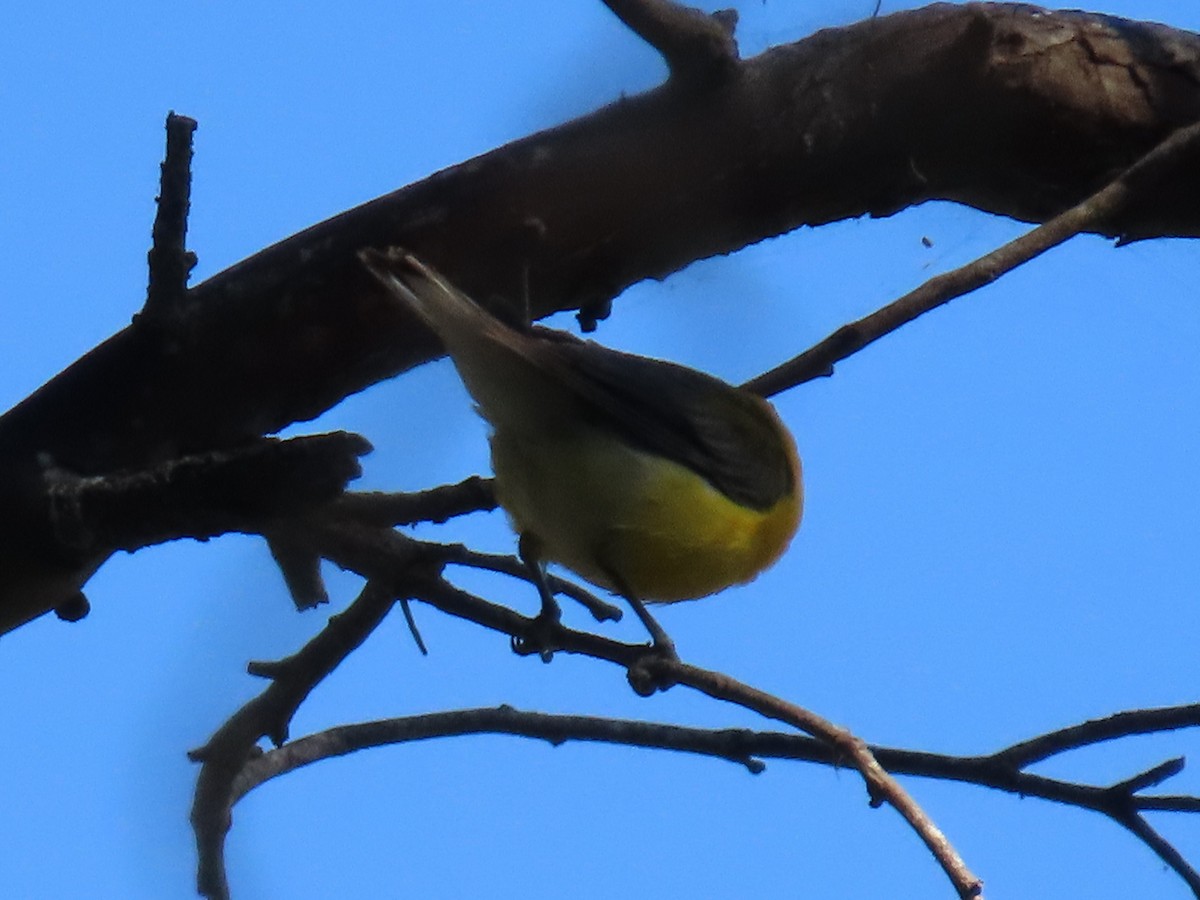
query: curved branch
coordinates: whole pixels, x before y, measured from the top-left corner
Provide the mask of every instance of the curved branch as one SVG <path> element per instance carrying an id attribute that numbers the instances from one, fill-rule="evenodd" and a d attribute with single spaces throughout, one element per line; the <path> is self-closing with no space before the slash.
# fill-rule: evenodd
<path id="1" fill-rule="evenodd" d="M 655 662 L 662 676 L 673 678 L 714 698 L 735 704 L 802 729 L 832 747 L 842 761 L 849 761 L 859 772 L 865 781 L 872 806 L 879 806 L 886 802 L 899 812 L 921 839 L 947 875 L 961 898 L 982 897 L 983 882 L 972 873 L 951 843 L 910 794 L 903 789 L 879 762 L 866 742 L 849 731 L 805 709 L 719 673 L 672 661 Z"/>
<path id="2" fill-rule="evenodd" d="M 1070 727 L 1054 731 L 1008 747 L 995 754 L 995 758 L 1016 769 L 1022 769 L 1062 752 L 1118 738 L 1200 726 L 1200 704 L 1189 704 L 1156 709 L 1121 712 L 1103 718 L 1090 720 Z"/>
<path id="3" fill-rule="evenodd" d="M 234 786 L 236 801 L 266 781 L 319 761 L 390 744 L 471 734 L 506 734 L 544 740 L 556 746 L 572 741 L 608 743 L 697 754 L 734 762 L 756 775 L 765 771 L 762 758 L 809 762 L 841 768 L 845 762 L 827 743 L 805 735 L 740 728 L 718 729 L 584 715 L 566 715 L 524 711 L 505 706 L 430 713 L 340 726 L 290 741 L 247 762 Z M 1029 775 L 1001 761 L 1001 755 L 959 756 L 871 744 L 870 751 L 891 774 L 955 781 L 1094 810 L 1097 792 L 1115 789 Z M 1134 810 L 1200 813 L 1200 796 L 1151 797 L 1130 793 L 1126 800 Z M 1131 726 L 1125 735 L 1112 735 L 1101 740 L 1149 733 L 1139 722 L 1159 710 L 1132 710 L 1119 714 Z M 1004 780 L 997 777 L 998 765 L 1009 770 Z M 1190 708 L 1200 712 L 1200 703 Z"/>
<path id="4" fill-rule="evenodd" d="M 794 228 L 870 213 L 887 214 L 934 197 L 1040 222 L 1092 192 L 1175 128 L 1200 118 L 1200 37 L 1171 29 L 1081 13 L 1050 12 L 1019 4 L 941 4 L 832 30 L 735 64 L 735 73 L 708 90 L 679 91 L 668 85 L 509 145 L 305 230 L 189 290 L 168 347 L 158 329 L 130 327 L 97 348 L 0 419 L 0 607 L 16 607 L 5 621 L 21 622 L 76 595 L 92 568 L 59 565 L 36 522 L 37 453 L 81 475 L 98 475 L 235 444 L 315 416 L 347 395 L 432 357 L 439 349 L 430 335 L 383 297 L 354 256 L 363 246 L 401 244 L 420 254 L 471 295 L 504 303 L 526 297 L 536 317 L 563 308 L 600 309 L 630 283 L 672 273 L 696 259 L 729 252 Z M 1200 166 L 1163 189 L 1148 192 L 1104 228 L 1131 238 L 1200 232 L 1195 196 L 1200 189 Z"/>
<path id="5" fill-rule="evenodd" d="M 556 746 L 572 741 L 597 742 L 689 753 L 726 760 L 745 767 L 752 775 L 764 772 L 763 758 L 811 762 L 841 768 L 845 759 L 826 743 L 803 735 L 745 729 L 713 729 L 581 715 L 561 715 L 522 711 L 503 706 L 441 712 L 340 726 L 299 738 L 247 761 L 233 783 L 231 805 L 263 783 L 301 767 L 362 750 L 406 742 L 472 734 L 506 734 L 544 740 Z M 1140 797 L 1136 792 L 1143 779 L 1131 779 L 1108 788 L 1029 775 L 1005 758 L 1005 750 L 986 756 L 955 756 L 870 744 L 870 753 L 892 774 L 959 781 L 1027 797 L 1036 797 L 1103 813 L 1136 835 L 1196 891 L 1195 874 L 1179 852 L 1147 824 L 1139 812 L 1150 810 L 1200 812 L 1200 797 Z M 1090 730 L 1094 739 L 1061 746 L 1061 752 L 1102 741 L 1176 728 L 1174 717 L 1186 709 L 1194 719 L 1200 712 L 1199 704 L 1170 710 L 1133 710 L 1108 717 L 1112 727 L 1100 732 L 1087 723 L 1063 731 Z M 1179 772 L 1178 764 L 1173 761 L 1156 768 L 1155 781 Z M 1057 731 L 1031 739 L 1030 744 L 1056 741 Z"/>
<path id="6" fill-rule="evenodd" d="M 258 739 L 265 737 L 280 745 L 286 740 L 290 719 L 311 690 L 333 671 L 380 623 L 394 604 L 394 595 L 376 582 L 368 582 L 356 600 L 341 614 L 331 617 L 329 625 L 292 657 L 269 666 L 252 666 L 252 671 L 273 679 L 270 686 L 231 717 L 204 746 L 188 754 L 193 761 L 201 762 L 191 816 L 198 852 L 197 890 L 201 895 L 218 900 L 228 900 L 229 892 L 224 861 L 225 836 L 231 826 L 232 784 L 247 760 L 256 756 Z"/>
<path id="7" fill-rule="evenodd" d="M 714 730 L 650 722 L 580 715 L 551 714 L 517 710 L 509 706 L 440 712 L 340 726 L 298 738 L 247 762 L 234 784 L 234 803 L 265 782 L 305 766 L 363 750 L 400 743 L 473 734 L 506 734 L 544 740 L 555 746 L 574 741 L 593 742 L 678 751 L 728 760 L 744 767 L 750 774 L 760 774 L 766 767 L 754 757 L 762 755 L 754 749 L 758 733 L 743 729 Z M 793 746 L 797 757 L 834 764 L 834 753 L 824 744 L 810 737 L 780 734 L 773 736 Z"/>

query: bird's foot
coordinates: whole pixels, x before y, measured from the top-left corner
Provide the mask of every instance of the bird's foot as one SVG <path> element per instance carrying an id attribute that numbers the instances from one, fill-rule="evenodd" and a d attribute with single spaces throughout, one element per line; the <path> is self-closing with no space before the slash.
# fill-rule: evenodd
<path id="1" fill-rule="evenodd" d="M 649 696 L 658 691 L 665 691 L 676 683 L 672 670 L 674 664 L 678 664 L 680 660 L 673 641 L 658 622 L 649 612 L 642 601 L 631 596 L 626 596 L 635 613 L 650 634 L 651 642 L 632 664 L 627 668 L 627 678 L 634 691 L 642 696 Z"/>
<path id="2" fill-rule="evenodd" d="M 552 600 L 544 602 L 541 610 L 537 616 L 530 620 L 523 634 L 512 637 L 511 645 L 514 653 L 523 656 L 538 654 L 545 664 L 551 661 L 556 650 L 561 649 L 560 633 L 562 629 L 561 622 L 561 611 L 557 603 Z"/>
<path id="3" fill-rule="evenodd" d="M 677 683 L 675 667 L 681 662 L 672 645 L 662 645 L 655 643 L 646 646 L 627 668 L 626 677 L 633 690 L 640 696 L 648 697 L 657 692 L 666 691 Z"/>

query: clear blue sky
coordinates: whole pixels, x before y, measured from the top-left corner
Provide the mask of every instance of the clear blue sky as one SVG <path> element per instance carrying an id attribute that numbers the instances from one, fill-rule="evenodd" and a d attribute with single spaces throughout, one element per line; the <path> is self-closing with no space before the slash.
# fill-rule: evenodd
<path id="1" fill-rule="evenodd" d="M 1200 317 L 1197 245 L 1178 241 L 1123 248 L 1086 238 L 907 328 L 778 403 L 805 457 L 808 506 L 802 530 L 786 560 L 751 586 L 661 613 L 684 656 L 809 706 L 875 742 L 973 754 L 1116 709 L 1197 701 L 1200 567 Z M 13 5 L 0 32 L 0 408 L 6 408 L 127 322 L 140 303 L 167 109 L 198 118 L 191 238 L 201 279 L 308 225 L 436 170 L 656 83 L 660 63 L 595 0 L 354 2 L 338 8 L 243 0 L 239 3 Z M 515 739 L 471 738 L 368 753 L 314 767 L 266 787 L 238 807 L 228 850 L 236 898 L 497 897 L 614 897 L 951 897 L 943 876 L 894 812 L 869 809 L 856 774 L 775 762 L 758 778 L 726 763 L 621 748 L 551 747 Z M 10 899 L 192 897 L 194 851 L 186 819 L 196 769 L 184 757 L 263 684 L 244 675 L 245 661 L 286 655 L 321 627 L 327 612 L 297 616 L 260 540 L 228 537 L 206 545 L 179 544 L 112 559 L 89 585 L 94 612 L 76 627 L 45 618 L 0 642 L 0 895 Z M 1019 233 L 1023 226 L 963 209 L 934 205 L 888 219 L 799 232 L 626 293 L 597 337 L 624 349 L 675 359 L 737 381 L 765 369 L 922 281 Z M 396 616 L 300 711 L 295 734 L 356 720 L 475 705 L 620 715 L 719 726 L 761 724 L 753 717 L 676 690 L 645 701 L 632 696 L 619 669 L 585 661 L 515 659 L 502 639 L 418 607 L 430 658 L 419 657 Z M 1185 898 L 1184 886 L 1130 837 L 1097 816 L 963 786 L 907 781 L 997 898 Z M 484 435 L 449 367 L 440 363 L 355 397 L 301 431 L 350 427 L 375 443 L 361 486 L 410 490 L 486 470 Z M 738 2 L 744 54 L 870 15 L 872 0 L 816 2 Z M 1045 768 L 1053 774 L 1113 782 L 1179 753 L 1200 760 L 1200 732 L 1078 753 Z M 1200 5 L 1166 0 L 1104 0 L 1091 8 L 1200 30 Z M 498 513 L 444 529 L 447 536 L 506 551 L 513 541 Z M 1200 820 L 1155 819 L 1193 862 L 1200 863 Z M 461 583 L 534 610 L 531 591 L 464 575 Z M 1189 769 L 1169 791 L 1200 793 L 1200 777 Z M 352 580 L 335 577 L 335 611 L 353 594 Z"/>

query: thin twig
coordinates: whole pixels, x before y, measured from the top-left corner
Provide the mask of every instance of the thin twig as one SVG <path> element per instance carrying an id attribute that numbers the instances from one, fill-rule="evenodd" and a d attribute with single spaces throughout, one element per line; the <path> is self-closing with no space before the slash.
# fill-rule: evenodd
<path id="1" fill-rule="evenodd" d="M 1130 712 L 1045 735 L 986 756 L 956 757 L 855 744 L 859 740 L 805 710 L 742 685 L 719 674 L 678 663 L 655 676 L 663 683 L 684 683 L 723 699 L 730 694 L 738 702 L 794 725 L 821 733 L 826 742 L 805 742 L 800 736 L 738 731 L 701 736 L 683 731 L 676 732 L 677 748 L 701 752 L 709 745 L 717 755 L 754 767 L 756 756 L 807 759 L 841 765 L 852 762 L 864 769 L 873 800 L 893 801 L 887 773 L 917 775 L 972 783 L 1024 796 L 1035 796 L 1102 812 L 1138 835 L 1150 834 L 1128 822 L 1128 811 L 1153 810 L 1200 812 L 1200 797 L 1142 797 L 1127 790 L 1146 775 L 1108 788 L 1068 783 L 1019 770 L 1024 758 L 1042 758 L 1089 743 L 1088 734 L 1094 742 L 1186 726 L 1200 717 L 1200 706 Z M 424 545 L 393 531 L 339 520 L 310 526 L 315 548 L 337 564 L 395 585 L 409 578 L 407 593 L 450 614 L 514 638 L 532 639 L 537 620 L 458 589 L 441 579 L 419 575 L 423 570 L 433 575 L 442 563 L 439 547 L 430 558 Z M 647 665 L 647 645 L 626 643 L 560 626 L 535 636 L 550 643 L 550 649 L 614 662 L 631 672 Z M 909 821 L 917 820 L 924 839 L 954 867 L 954 854 L 940 844 L 945 838 L 929 823 L 922 822 L 919 808 L 897 798 L 898 807 Z M 1186 880 L 1192 877 L 1182 857 L 1158 837 L 1147 844 Z M 252 763 L 238 778 L 235 792 L 239 795 L 284 758 L 273 756 L 270 763 Z M 303 754 L 350 752 L 345 733 L 321 743 L 304 745 Z M 958 869 L 955 882 L 968 896 L 974 882 L 965 869 Z M 258 666 L 254 671 L 277 678 L 283 674 L 277 666 Z M 1174 761 L 1154 769 L 1156 779 L 1168 774 L 1179 764 Z M 664 663 L 650 653 L 650 667 Z M 639 745 L 652 745 L 646 738 L 634 738 Z M 405 725 L 418 731 L 433 726 Z"/>
<path id="2" fill-rule="evenodd" d="M 265 782 L 312 763 L 374 747 L 437 738 L 475 734 L 507 734 L 544 740 L 556 746 L 572 741 L 595 742 L 680 751 L 724 759 L 743 766 L 751 774 L 760 774 L 765 768 L 745 747 L 753 742 L 754 732 L 741 729 L 715 730 L 640 721 L 580 715 L 567 715 L 520 711 L 508 706 L 449 711 L 340 726 L 294 740 L 246 763 L 235 784 L 235 801 Z M 828 747 L 815 739 L 793 735 L 779 735 L 799 740 L 817 760 L 832 762 L 832 754 Z"/>
<path id="3" fill-rule="evenodd" d="M 1138 792 L 1147 788 L 1156 786 L 1182 772 L 1185 767 L 1186 761 L 1184 757 L 1174 757 L 1113 785 L 1109 790 L 1131 797 Z"/>
<path id="4" fill-rule="evenodd" d="M 511 555 L 485 553 L 473 550 L 461 544 L 427 545 L 435 548 L 445 562 L 491 571 L 532 582 L 528 566 L 520 559 Z M 596 621 L 620 621 L 624 613 L 620 608 L 603 600 L 574 582 L 548 574 L 546 578 L 548 587 L 554 594 L 568 597 L 586 608 Z"/>
<path id="5" fill-rule="evenodd" d="M 1191 866 L 1177 849 L 1148 824 L 1142 815 L 1130 814 L 1125 817 L 1114 816 L 1112 817 L 1136 836 L 1185 881 L 1195 897 L 1200 898 L 1200 874 Z"/>
<path id="6" fill-rule="evenodd" d="M 872 806 L 886 802 L 896 809 L 919 836 L 941 866 L 962 899 L 982 897 L 983 882 L 972 873 L 948 839 L 919 805 L 880 764 L 862 739 L 809 710 L 742 683 L 726 675 L 683 663 L 666 662 L 676 680 L 716 699 L 724 700 L 794 726 L 830 745 L 859 771 L 865 782 Z"/>
<path id="7" fill-rule="evenodd" d="M 706 729 L 650 722 L 577 715 L 559 715 L 521 711 L 505 706 L 434 713 L 340 726 L 300 738 L 246 762 L 233 785 L 234 802 L 268 780 L 316 762 L 375 747 L 435 738 L 479 734 L 507 734 L 545 740 L 556 746 L 572 741 L 599 742 L 690 753 L 735 762 L 756 775 L 764 770 L 763 758 L 798 760 L 836 766 L 845 764 L 842 755 L 825 741 L 791 733 L 753 731 L 748 729 Z M 1003 776 L 997 773 L 996 757 L 959 757 L 885 746 L 869 746 L 869 751 L 891 774 L 950 779 L 1092 809 L 1108 816 L 1139 838 L 1196 891 L 1197 877 L 1180 853 L 1147 824 L 1137 810 L 1167 808 L 1195 812 L 1200 798 L 1182 797 L 1170 808 L 1154 804 L 1162 798 L 1141 798 L 1128 789 L 1144 779 L 1140 775 L 1107 789 L 1025 774 L 1006 767 Z M 1129 726 L 1129 735 L 1145 733 L 1138 720 L 1142 711 L 1131 711 L 1121 719 Z M 1154 767 L 1154 780 L 1179 772 L 1177 760 Z"/>
<path id="8" fill-rule="evenodd" d="M 1147 734 L 1192 727 L 1200 725 L 1200 703 L 1178 706 L 1122 712 L 1054 731 L 1013 745 L 997 752 L 994 756 L 1015 769 L 1023 769 L 1056 754 L 1069 750 L 1135 734 Z"/>
<path id="9" fill-rule="evenodd" d="M 1099 191 L 1047 222 L 966 265 L 931 278 L 915 290 L 860 320 L 843 326 L 811 348 L 783 364 L 745 383 L 742 387 L 768 397 L 818 377 L 832 375 L 834 365 L 918 317 L 984 285 L 1084 231 L 1095 230 L 1107 220 L 1114 220 L 1149 184 L 1176 170 L 1200 146 L 1200 122 L 1175 131 Z"/>

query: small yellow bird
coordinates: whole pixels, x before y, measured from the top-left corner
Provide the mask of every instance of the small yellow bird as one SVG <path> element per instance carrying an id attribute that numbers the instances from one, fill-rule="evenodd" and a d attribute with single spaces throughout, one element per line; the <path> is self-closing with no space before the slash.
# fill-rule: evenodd
<path id="1" fill-rule="evenodd" d="M 496 495 L 520 538 L 521 553 L 540 580 L 543 562 L 557 562 L 593 583 L 625 596 L 660 646 L 671 644 L 640 601 L 667 602 L 698 598 L 753 579 L 782 555 L 799 525 L 803 495 L 800 464 L 793 438 L 767 400 L 709 375 L 670 362 L 623 353 L 543 327 L 518 330 L 497 319 L 408 252 L 395 248 L 360 252 L 365 266 L 437 334 L 492 432 L 490 440 Z M 539 582 L 544 614 L 558 614 L 543 583 Z"/>

